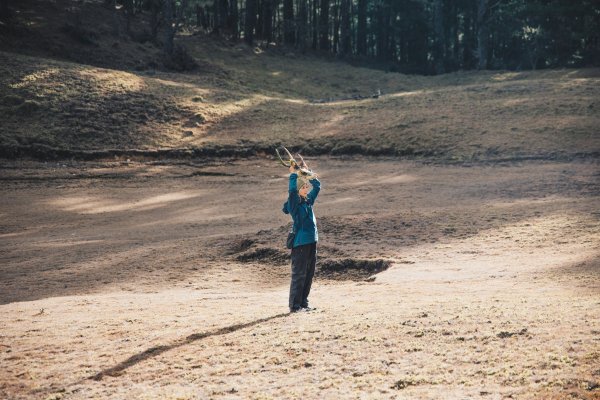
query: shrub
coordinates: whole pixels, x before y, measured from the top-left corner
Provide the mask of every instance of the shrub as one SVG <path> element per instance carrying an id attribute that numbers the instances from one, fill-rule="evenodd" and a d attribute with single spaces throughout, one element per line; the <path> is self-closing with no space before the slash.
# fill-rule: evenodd
<path id="1" fill-rule="evenodd" d="M 8 94 L 1 99 L 0 103 L 6 106 L 17 106 L 23 103 L 24 99 L 21 97 L 17 95 Z"/>
<path id="2" fill-rule="evenodd" d="M 198 65 L 195 60 L 188 52 L 186 48 L 180 45 L 175 45 L 173 52 L 171 56 L 165 59 L 165 66 L 170 69 L 178 71 L 188 71 L 196 69 Z"/>
<path id="3" fill-rule="evenodd" d="M 78 24 L 65 23 L 60 30 L 73 39 L 78 41 L 83 44 L 91 45 L 95 45 L 97 36 L 95 32 L 90 31 L 84 28 L 81 24 L 77 23 Z"/>
<path id="4" fill-rule="evenodd" d="M 34 100 L 25 100 L 24 102 L 17 106 L 13 109 L 15 113 L 16 114 L 22 116 L 27 116 L 31 115 L 37 111 L 41 108 L 41 104 L 38 102 Z"/>

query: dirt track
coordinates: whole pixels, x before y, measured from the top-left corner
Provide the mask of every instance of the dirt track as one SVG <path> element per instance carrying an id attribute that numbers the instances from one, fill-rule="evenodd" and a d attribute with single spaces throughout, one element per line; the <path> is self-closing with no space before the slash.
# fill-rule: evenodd
<path id="1" fill-rule="evenodd" d="M 2 162 L 0 173 L 2 185 L 0 235 L 0 398 L 148 398 L 571 398 L 600 398 L 600 275 L 600 200 L 598 163 L 587 162 L 457 166 L 427 165 L 389 160 L 319 158 L 310 165 L 321 173 L 324 188 L 316 206 L 321 235 L 321 261 L 391 260 L 391 267 L 368 282 L 355 270 L 317 279 L 311 299 L 319 311 L 298 315 L 286 315 L 289 270 L 282 247 L 288 221 L 280 210 L 286 195 L 286 171 L 271 160 L 192 163 L 113 163 L 51 164 Z"/>

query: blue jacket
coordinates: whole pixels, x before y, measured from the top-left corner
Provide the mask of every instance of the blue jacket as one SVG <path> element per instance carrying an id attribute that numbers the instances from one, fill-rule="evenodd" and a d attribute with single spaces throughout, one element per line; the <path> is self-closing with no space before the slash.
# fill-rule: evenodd
<path id="1" fill-rule="evenodd" d="M 312 189 L 308 194 L 306 199 L 301 198 L 297 189 L 297 174 L 291 173 L 289 179 L 289 193 L 288 200 L 284 203 L 282 211 L 286 214 L 290 214 L 292 218 L 296 234 L 293 247 L 300 246 L 306 244 L 314 243 L 318 241 L 318 233 L 316 219 L 313 211 L 313 207 L 320 190 L 320 181 L 316 178 L 310 181 L 312 185 Z"/>

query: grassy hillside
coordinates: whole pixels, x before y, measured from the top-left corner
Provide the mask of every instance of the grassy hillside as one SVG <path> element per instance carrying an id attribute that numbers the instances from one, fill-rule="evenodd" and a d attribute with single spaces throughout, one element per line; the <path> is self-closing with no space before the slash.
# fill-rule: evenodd
<path id="1" fill-rule="evenodd" d="M 600 69 L 529 72 L 465 72 L 432 77 L 409 76 L 354 67 L 341 62 L 323 60 L 280 49 L 260 50 L 197 33 L 181 35 L 178 39 L 198 62 L 199 68 L 186 74 L 160 70 L 157 45 L 109 36 L 109 23 L 92 25 L 98 30 L 87 30 L 94 44 L 76 42 L 65 30 L 63 9 L 54 3 L 39 1 L 33 3 L 47 6 L 39 15 L 20 15 L 21 22 L 37 18 L 45 22 L 28 26 L 25 35 L 5 34 L 0 45 L 0 97 L 0 154 L 9 157 L 25 155 L 71 157 L 88 153 L 105 155 L 115 151 L 133 154 L 133 150 L 153 151 L 159 149 L 167 154 L 262 153 L 280 143 L 313 154 L 354 154 L 430 156 L 446 160 L 510 159 L 597 156 L 600 151 Z M 79 18 L 85 18 L 92 10 L 78 10 Z M 80 6 L 103 8 L 92 2 Z M 42 37 L 53 38 L 51 47 Z M 379 90 L 383 94 L 377 98 L 370 97 Z M 101 21 L 110 21 L 110 15 L 105 15 Z"/>

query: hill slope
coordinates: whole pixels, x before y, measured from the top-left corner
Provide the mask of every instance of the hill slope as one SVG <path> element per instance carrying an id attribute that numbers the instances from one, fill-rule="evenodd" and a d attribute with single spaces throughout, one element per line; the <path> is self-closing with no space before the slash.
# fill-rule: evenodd
<path id="1" fill-rule="evenodd" d="M 65 40 L 63 18 L 55 16 L 29 27 L 26 35 L 32 42 L 28 47 L 8 34 L 1 43 L 6 52 L 0 52 L 0 154 L 10 157 L 23 155 L 96 157 L 111 154 L 107 150 L 133 154 L 131 150 L 172 149 L 165 154 L 255 153 L 266 151 L 279 143 L 314 154 L 354 154 L 432 156 L 446 160 L 510 159 L 596 156 L 600 150 L 599 117 L 600 73 L 599 69 L 511 73 L 507 72 L 474 72 L 425 77 L 386 73 L 296 54 L 279 49 L 260 51 L 198 33 L 179 36 L 178 41 L 186 46 L 201 67 L 189 73 L 174 73 L 154 69 L 159 49 L 151 43 L 142 44 L 121 37 L 116 39 L 107 34 L 109 27 L 100 23 L 92 35 L 96 46 Z M 50 37 L 68 44 L 69 51 L 58 52 L 34 38 Z M 60 61 L 55 58 L 75 60 L 89 64 Z M 379 90 L 383 94 L 377 98 L 370 97 Z M 88 64 L 110 66 L 112 70 Z M 20 49 L 30 56 L 14 53 Z M 42 18 L 39 14 L 23 18 Z"/>

